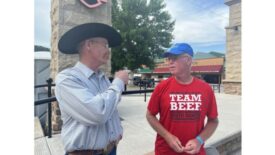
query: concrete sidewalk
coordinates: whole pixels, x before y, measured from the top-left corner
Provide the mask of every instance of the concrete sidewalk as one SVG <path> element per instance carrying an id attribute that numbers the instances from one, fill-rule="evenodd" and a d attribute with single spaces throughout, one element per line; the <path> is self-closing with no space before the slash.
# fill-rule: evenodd
<path id="1" fill-rule="evenodd" d="M 118 107 L 121 118 L 123 119 L 122 124 L 124 129 L 124 133 L 122 141 L 118 144 L 118 155 L 141 155 L 145 154 L 154 150 L 154 145 L 156 133 L 150 126 L 147 122 L 145 115 L 149 98 L 148 96 L 146 100 L 148 101 L 144 102 L 144 95 L 143 94 L 139 95 L 126 95 L 122 97 L 122 100 Z M 227 136 L 241 131 L 241 96 L 222 94 L 215 94 L 216 96 L 218 106 L 219 116 L 220 123 L 216 131 L 212 137 L 206 142 L 206 146 L 213 144 L 226 137 Z"/>

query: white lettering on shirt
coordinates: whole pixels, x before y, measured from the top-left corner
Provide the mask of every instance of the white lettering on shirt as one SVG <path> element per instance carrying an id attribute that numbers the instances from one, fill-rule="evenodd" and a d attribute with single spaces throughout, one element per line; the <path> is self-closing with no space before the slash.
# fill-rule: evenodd
<path id="1" fill-rule="evenodd" d="M 201 94 L 170 94 L 170 110 L 173 111 L 200 111 L 201 109 Z"/>

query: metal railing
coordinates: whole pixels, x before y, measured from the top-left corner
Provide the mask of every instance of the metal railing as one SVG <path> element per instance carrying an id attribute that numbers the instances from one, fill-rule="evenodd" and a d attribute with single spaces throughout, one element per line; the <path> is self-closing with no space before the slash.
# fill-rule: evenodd
<path id="1" fill-rule="evenodd" d="M 35 106 L 48 103 L 48 112 L 47 110 L 48 117 L 47 122 L 48 120 L 48 130 L 47 134 L 50 139 L 52 135 L 52 127 L 51 123 L 52 125 L 51 118 L 52 110 L 51 110 L 52 108 L 51 103 L 54 101 L 56 101 L 56 98 L 54 97 L 52 97 L 52 93 L 51 90 L 52 86 L 56 86 L 53 84 L 52 83 L 53 81 L 50 77 L 47 81 L 46 79 L 47 84 L 41 85 L 37 85 L 33 88 L 36 88 L 47 87 L 48 92 L 47 93 L 48 98 L 47 99 L 43 99 L 41 100 L 35 101 Z"/>
<path id="2" fill-rule="evenodd" d="M 48 117 L 47 122 L 48 120 L 48 131 L 46 133 L 46 137 L 47 135 L 49 139 L 50 138 L 52 137 L 52 123 L 51 119 L 52 111 L 52 102 L 57 101 L 56 97 L 54 96 L 52 96 L 52 87 L 56 85 L 52 83 L 53 81 L 50 77 L 47 81 L 46 79 L 47 84 L 39 85 L 35 85 L 34 88 L 47 87 L 48 93 L 48 98 L 35 101 L 34 104 L 36 106 L 38 106 L 44 104 L 48 104 L 48 112 L 47 110 Z M 139 94 L 144 93 L 144 100 L 146 103 L 146 93 L 154 92 L 152 91 L 155 89 L 147 89 L 147 84 L 144 85 L 144 89 L 143 91 L 140 86 L 140 89 L 141 90 L 136 90 L 124 91 L 123 90 L 122 95 L 136 94 Z"/>
<path id="3" fill-rule="evenodd" d="M 47 110 L 48 118 L 48 132 L 46 132 L 46 137 L 47 135 L 50 139 L 52 136 L 52 121 L 51 117 L 52 113 L 52 102 L 57 101 L 56 97 L 54 96 L 52 96 L 52 91 L 51 91 L 53 86 L 55 86 L 56 85 L 52 83 L 53 81 L 50 77 L 47 81 L 46 79 L 47 84 L 39 85 L 35 85 L 34 88 L 47 87 L 48 93 L 48 98 L 35 101 L 34 104 L 36 106 L 38 106 L 44 104 L 48 104 L 48 112 Z M 135 94 L 139 94 L 144 93 L 144 102 L 146 102 L 147 94 L 153 92 L 154 89 L 147 89 L 147 85 L 146 82 L 143 86 L 139 85 L 140 89 L 138 90 L 123 91 L 122 94 L 123 95 Z M 213 90 L 215 90 L 215 88 L 218 88 L 218 92 L 220 93 L 220 84 L 211 84 Z M 126 87 L 125 85 L 125 90 L 127 90 Z M 160 81 L 156 81 L 154 82 L 158 82 Z M 144 88 L 142 91 L 142 87 Z"/>
<path id="4" fill-rule="evenodd" d="M 216 88 L 217 89 L 219 94 L 221 91 L 221 84 L 217 84 L 209 83 L 212 88 L 212 89 L 215 93 Z"/>

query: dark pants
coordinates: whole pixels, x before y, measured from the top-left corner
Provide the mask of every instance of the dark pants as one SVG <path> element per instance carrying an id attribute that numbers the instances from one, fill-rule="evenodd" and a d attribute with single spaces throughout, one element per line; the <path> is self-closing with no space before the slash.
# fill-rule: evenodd
<path id="1" fill-rule="evenodd" d="M 116 145 L 113 149 L 108 155 L 116 155 L 116 147 L 117 149 Z"/>
<path id="2" fill-rule="evenodd" d="M 116 149 L 118 148 L 114 147 L 110 153 L 107 155 L 116 155 Z M 66 151 L 65 155 L 69 155 Z M 103 155 L 101 154 L 95 154 L 98 155 Z"/>

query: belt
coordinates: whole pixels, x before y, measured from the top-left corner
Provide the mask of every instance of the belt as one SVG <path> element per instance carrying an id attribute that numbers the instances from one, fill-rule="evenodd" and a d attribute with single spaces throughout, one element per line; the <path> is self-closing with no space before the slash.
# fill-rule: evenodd
<path id="1" fill-rule="evenodd" d="M 110 143 L 103 149 L 95 150 L 77 150 L 70 152 L 69 151 L 69 155 L 108 155 L 113 149 L 117 144 L 117 143 L 118 142 L 114 141 Z"/>

